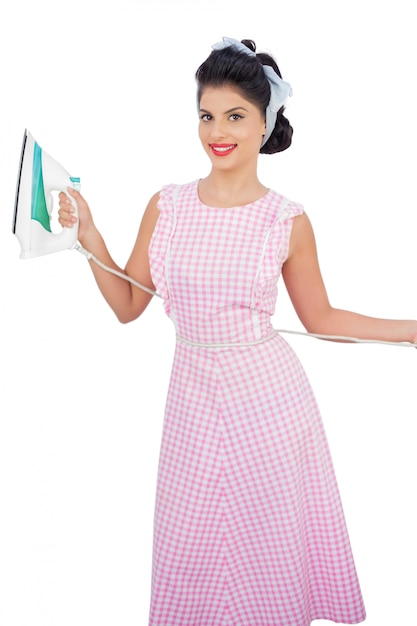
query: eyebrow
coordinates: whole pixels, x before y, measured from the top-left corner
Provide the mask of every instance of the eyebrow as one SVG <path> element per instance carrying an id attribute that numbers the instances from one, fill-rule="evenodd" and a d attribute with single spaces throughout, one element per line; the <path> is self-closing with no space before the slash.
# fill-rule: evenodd
<path id="1" fill-rule="evenodd" d="M 249 111 L 245 108 L 240 106 L 236 107 L 234 107 L 224 112 L 227 114 L 229 114 L 233 112 L 238 110 L 242 110 L 246 112 L 248 112 Z M 209 113 L 210 113 L 210 111 L 206 109 L 200 108 L 200 112 Z"/>

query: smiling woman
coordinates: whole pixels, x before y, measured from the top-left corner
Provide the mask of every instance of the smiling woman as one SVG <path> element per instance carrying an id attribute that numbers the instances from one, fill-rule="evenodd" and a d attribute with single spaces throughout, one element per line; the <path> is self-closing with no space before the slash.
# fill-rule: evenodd
<path id="1" fill-rule="evenodd" d="M 282 273 L 297 314 L 309 332 L 399 342 L 417 342 L 417 320 L 389 320 L 370 317 L 331 307 L 321 275 L 312 227 L 301 205 L 264 186 L 257 176 L 258 153 L 279 153 L 291 145 L 292 129 L 284 114 L 285 102 L 291 91 L 270 55 L 256 54 L 254 42 L 229 40 L 219 43 L 197 71 L 200 139 L 212 165 L 207 177 L 182 185 L 167 185 L 152 197 L 145 212 L 135 245 L 124 271 L 114 263 L 94 223 L 88 205 L 78 192 L 70 191 L 78 203 L 79 240 L 118 275 L 110 274 L 92 263 L 93 272 L 104 297 L 123 323 L 137 318 L 145 310 L 154 289 L 163 297 L 165 310 L 174 323 L 177 340 L 162 437 L 155 510 L 150 626 L 227 626 L 307 626 L 315 619 L 326 619 L 341 623 L 358 623 L 366 617 L 331 457 L 318 406 L 306 375 L 293 350 L 272 327 L 278 279 Z M 69 227 L 76 222 L 69 198 L 61 196 L 60 224 Z M 124 275 L 146 286 L 147 293 L 120 279 Z"/>

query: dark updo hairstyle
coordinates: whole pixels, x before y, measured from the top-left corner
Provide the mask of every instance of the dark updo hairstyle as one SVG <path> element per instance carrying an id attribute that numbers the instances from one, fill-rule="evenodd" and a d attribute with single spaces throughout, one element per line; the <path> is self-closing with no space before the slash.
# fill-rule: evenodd
<path id="1" fill-rule="evenodd" d="M 195 75 L 198 86 L 197 98 L 199 103 L 204 88 L 208 86 L 217 87 L 228 85 L 238 88 L 244 97 L 264 113 L 270 101 L 271 90 L 262 65 L 270 65 L 278 75 L 282 78 L 279 68 L 273 58 L 265 53 L 259 53 L 255 56 L 249 55 L 233 46 L 229 46 L 222 49 L 213 50 L 207 59 L 200 66 Z M 271 154 L 285 150 L 291 145 L 293 130 L 289 122 L 283 114 L 284 106 L 278 111 L 275 127 L 269 139 L 260 149 L 260 153 Z M 256 53 L 256 44 L 251 40 L 241 40 L 243 44 L 250 50 Z"/>

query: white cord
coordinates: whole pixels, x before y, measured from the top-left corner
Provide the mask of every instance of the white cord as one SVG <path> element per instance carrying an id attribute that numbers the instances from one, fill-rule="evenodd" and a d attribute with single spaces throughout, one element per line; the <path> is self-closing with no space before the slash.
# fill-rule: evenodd
<path id="1" fill-rule="evenodd" d="M 343 341 L 351 343 L 374 344 L 379 344 L 400 347 L 408 347 L 417 348 L 417 344 L 410 342 L 398 342 L 377 340 L 363 339 L 346 336 L 330 335 L 311 333 L 307 332 L 281 329 L 277 329 L 276 332 L 279 333 L 292 334 L 311 337 L 319 339 L 338 341 Z M 76 242 L 72 248 L 80 252 L 89 260 L 93 261 L 104 270 L 117 276 L 127 281 L 153 296 L 162 297 L 159 293 L 151 289 L 136 281 L 129 276 L 105 265 L 90 252 L 83 247 L 79 242 Z"/>
<path id="2" fill-rule="evenodd" d="M 277 332 L 282 333 L 293 334 L 312 337 L 314 338 L 321 339 L 339 341 L 343 341 L 352 343 L 375 344 L 389 345 L 399 347 L 412 347 L 417 348 L 417 344 L 410 342 L 400 342 L 377 340 L 355 338 L 355 337 L 332 335 L 319 334 L 300 331 L 278 329 Z"/>
<path id="3" fill-rule="evenodd" d="M 90 252 L 83 247 L 79 242 L 76 242 L 72 248 L 78 251 L 84 255 L 88 260 L 92 260 L 100 267 L 108 272 L 113 274 L 129 282 L 135 286 L 139 288 L 153 296 L 158 296 L 156 297 L 162 298 L 162 296 L 155 291 L 136 281 L 128 275 L 118 271 L 105 265 Z"/>

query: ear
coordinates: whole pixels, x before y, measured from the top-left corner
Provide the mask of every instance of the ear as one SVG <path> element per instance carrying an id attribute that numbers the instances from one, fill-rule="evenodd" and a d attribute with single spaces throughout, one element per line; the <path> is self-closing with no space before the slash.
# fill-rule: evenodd
<path id="1" fill-rule="evenodd" d="M 262 127 L 262 132 L 261 130 L 262 134 L 261 141 L 262 142 L 264 137 L 266 133 L 266 122 L 265 119 Z"/>

